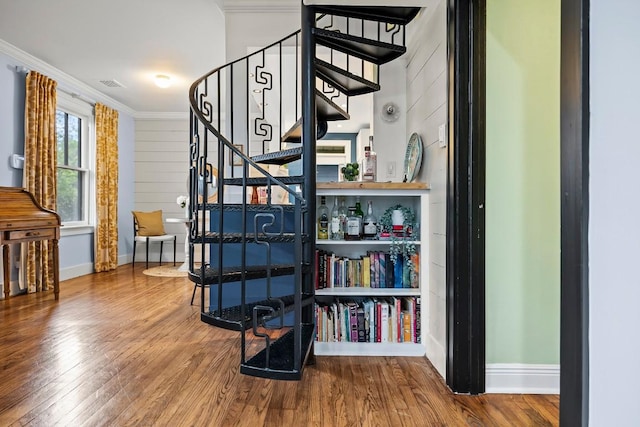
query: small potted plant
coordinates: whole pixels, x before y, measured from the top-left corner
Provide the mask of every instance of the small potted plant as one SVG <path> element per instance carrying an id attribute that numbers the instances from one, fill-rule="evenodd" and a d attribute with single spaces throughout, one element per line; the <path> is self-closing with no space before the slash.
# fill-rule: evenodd
<path id="1" fill-rule="evenodd" d="M 348 163 L 340 169 L 343 177 L 345 181 L 357 181 L 359 176 L 359 167 L 358 163 L 353 162 L 355 163 Z"/>
<path id="2" fill-rule="evenodd" d="M 404 260 L 412 273 L 415 269 L 412 260 L 417 251 L 413 234 L 417 224 L 415 213 L 409 208 L 398 204 L 388 208 L 380 218 L 379 223 L 381 228 L 380 237 L 382 240 L 387 239 L 391 241 L 389 252 L 391 259 L 394 263 L 397 261 L 398 255 L 402 255 L 403 260 Z"/>

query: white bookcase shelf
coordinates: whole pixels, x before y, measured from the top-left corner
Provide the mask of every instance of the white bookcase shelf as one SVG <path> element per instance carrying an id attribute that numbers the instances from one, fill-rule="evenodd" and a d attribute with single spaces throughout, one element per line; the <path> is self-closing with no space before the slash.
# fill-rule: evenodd
<path id="1" fill-rule="evenodd" d="M 426 352 L 426 348 L 423 344 L 409 343 L 365 343 L 343 342 L 316 342 L 314 344 L 314 354 L 318 356 L 329 356 L 333 355 L 348 356 L 425 356 Z"/>
<path id="2" fill-rule="evenodd" d="M 421 290 L 416 288 L 380 288 L 358 287 L 335 287 L 333 288 L 327 288 L 316 290 L 316 296 L 354 297 L 365 296 L 379 297 L 402 296 L 420 296 Z"/>
<path id="3" fill-rule="evenodd" d="M 429 233 L 429 195 L 428 186 L 424 183 L 398 183 L 333 182 L 329 183 L 318 183 L 316 191 L 317 197 L 323 196 L 327 197 L 327 205 L 330 210 L 333 203 L 332 197 L 344 197 L 350 207 L 359 196 L 364 211 L 368 200 L 372 200 L 374 215 L 378 218 L 390 207 L 396 204 L 401 204 L 414 210 L 418 219 L 417 237 L 409 242 L 416 246 L 420 254 L 419 277 L 419 288 L 411 288 L 336 287 L 315 290 L 318 300 L 325 303 L 333 298 L 344 300 L 355 298 L 415 297 L 420 299 L 420 327 L 422 334 L 426 329 L 426 312 L 428 308 L 426 297 L 428 291 L 429 269 L 428 239 Z M 420 336 L 420 343 L 362 342 L 333 342 L 315 341 L 315 354 L 321 356 L 337 355 L 346 356 L 422 356 L 426 354 L 425 340 Z M 316 247 L 325 251 L 356 259 L 370 251 L 388 251 L 393 242 L 389 240 L 370 240 L 350 241 L 316 240 Z"/>
<path id="4" fill-rule="evenodd" d="M 316 240 L 316 246 L 349 246 L 378 247 L 378 246 L 387 247 L 392 244 L 392 240 L 368 240 L 352 241 L 320 240 Z M 421 242 L 417 240 L 406 240 L 405 243 L 409 244 L 420 245 Z"/>

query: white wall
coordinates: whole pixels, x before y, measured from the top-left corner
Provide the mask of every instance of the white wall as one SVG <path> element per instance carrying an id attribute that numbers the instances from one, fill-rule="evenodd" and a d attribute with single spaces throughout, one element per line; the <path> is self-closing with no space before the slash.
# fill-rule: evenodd
<path id="1" fill-rule="evenodd" d="M 373 94 L 373 106 L 371 131 L 374 137 L 374 149 L 377 154 L 378 181 L 388 181 L 401 182 L 403 178 L 402 172 L 407 141 L 407 122 L 408 118 L 407 111 L 407 54 L 395 60 L 380 66 L 379 81 L 381 89 Z M 400 108 L 399 118 L 394 122 L 387 122 L 382 119 L 381 114 L 383 106 L 388 103 L 393 103 Z M 388 174 L 388 163 L 394 163 L 396 172 Z M 356 153 L 358 158 L 362 158 L 364 154 L 363 147 L 361 152 Z M 417 23 L 413 25 L 421 25 Z"/>
<path id="2" fill-rule="evenodd" d="M 431 234 L 429 240 L 429 287 L 427 304 L 423 303 L 423 309 L 427 309 L 428 324 L 425 342 L 429 359 L 443 377 L 445 376 L 446 347 L 446 188 L 447 150 L 438 146 L 438 127 L 447 122 L 447 27 L 446 4 L 445 0 L 441 0 L 432 8 L 424 9 L 409 27 L 407 75 L 407 111 L 406 138 L 395 147 L 404 156 L 404 148 L 410 134 L 416 132 L 421 136 L 424 148 L 424 155 L 418 180 L 429 183 L 430 189 L 429 229 Z M 401 162 L 398 171 L 402 170 Z"/>
<path id="3" fill-rule="evenodd" d="M 261 7 L 254 4 L 250 8 L 240 7 L 235 7 L 231 3 L 225 6 L 226 46 L 226 57 L 229 62 L 247 55 L 247 49 L 251 47 L 262 48 L 300 29 L 301 18 L 299 6 L 280 6 L 268 5 Z"/>
<path id="4" fill-rule="evenodd" d="M 590 15 L 590 102 L 589 261 L 589 417 L 591 426 L 640 426 L 640 414 L 637 408 L 637 390 L 640 379 L 640 341 L 638 331 L 640 323 L 640 277 L 637 266 L 640 253 L 640 226 L 638 220 L 640 209 L 638 162 L 640 155 L 638 128 L 640 85 L 637 78 L 640 73 L 640 29 L 637 24 L 640 19 L 640 3 L 632 0 L 592 0 Z"/>
<path id="5" fill-rule="evenodd" d="M 184 212 L 176 203 L 177 196 L 188 195 L 189 141 L 189 121 L 186 116 L 182 119 L 137 119 L 135 125 L 135 159 L 134 163 L 135 177 L 135 210 L 146 211 L 162 210 L 164 219 L 171 217 L 184 217 Z M 186 230 L 183 224 L 165 224 L 165 232 L 177 235 L 177 260 L 184 260 L 184 242 L 186 235 Z M 150 245 L 149 260 L 155 262 L 159 259 L 159 244 Z M 128 235 L 130 242 L 128 249 L 132 252 L 133 238 L 132 217 L 130 212 L 123 212 L 129 218 L 131 226 Z M 136 256 L 136 262 L 145 262 L 144 244 L 138 246 Z M 170 245 L 165 245 L 163 252 L 163 261 L 173 260 L 173 256 Z"/>

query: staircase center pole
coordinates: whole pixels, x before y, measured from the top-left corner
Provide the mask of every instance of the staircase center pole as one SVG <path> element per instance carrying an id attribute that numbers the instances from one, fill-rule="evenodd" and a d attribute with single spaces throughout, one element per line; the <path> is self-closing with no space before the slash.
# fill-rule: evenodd
<path id="1" fill-rule="evenodd" d="M 306 292 L 313 293 L 314 289 L 313 280 L 313 272 L 316 268 L 314 253 L 315 244 L 316 178 L 316 112 L 315 87 L 316 83 L 314 58 L 316 53 L 315 42 L 312 29 L 315 25 L 315 13 L 313 7 L 305 6 L 303 2 L 301 8 L 301 77 L 302 121 L 303 172 L 305 179 L 303 194 L 308 210 L 305 216 L 304 231 L 309 237 L 309 241 L 304 245 L 303 262 L 308 262 L 311 267 L 303 276 L 302 284 Z M 314 322 L 312 309 L 305 309 L 302 315 L 302 322 L 309 324 Z"/>

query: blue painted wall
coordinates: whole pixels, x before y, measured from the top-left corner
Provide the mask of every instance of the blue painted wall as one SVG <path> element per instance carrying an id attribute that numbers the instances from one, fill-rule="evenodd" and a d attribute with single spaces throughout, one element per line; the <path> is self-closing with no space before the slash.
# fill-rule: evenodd
<path id="1" fill-rule="evenodd" d="M 16 66 L 25 65 L 5 54 L 0 53 L 0 166 L 0 186 L 22 186 L 22 170 L 17 170 L 10 167 L 10 157 L 12 153 L 24 154 L 24 130 L 25 72 L 16 72 Z M 119 201 L 118 205 L 119 217 L 119 253 L 127 254 L 127 245 L 125 237 L 132 233 L 128 212 L 133 211 L 134 197 L 134 143 L 135 121 L 129 114 L 119 111 Z M 60 259 L 61 277 L 71 277 L 78 271 L 86 271 L 93 263 L 93 232 L 86 234 L 62 237 L 60 243 Z M 124 258 L 121 262 L 127 262 Z"/>

